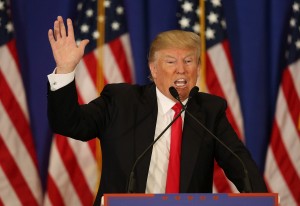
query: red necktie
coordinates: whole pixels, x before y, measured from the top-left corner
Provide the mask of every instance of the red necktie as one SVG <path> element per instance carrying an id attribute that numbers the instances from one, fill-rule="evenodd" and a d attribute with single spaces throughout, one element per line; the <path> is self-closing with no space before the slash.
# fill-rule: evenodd
<path id="1" fill-rule="evenodd" d="M 171 134 L 170 153 L 167 176 L 166 189 L 166 193 L 179 193 L 179 189 L 180 169 L 180 161 L 181 151 L 182 131 L 182 120 L 181 115 L 173 124 L 171 127 Z M 175 114 L 173 118 L 179 114 L 182 108 L 182 107 L 180 103 L 176 103 L 172 108 L 175 112 Z"/>

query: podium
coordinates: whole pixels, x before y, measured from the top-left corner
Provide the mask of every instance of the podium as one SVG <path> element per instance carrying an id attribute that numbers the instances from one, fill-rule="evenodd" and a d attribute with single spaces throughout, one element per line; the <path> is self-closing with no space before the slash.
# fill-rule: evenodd
<path id="1" fill-rule="evenodd" d="M 104 202 L 101 203 L 105 206 L 168 206 L 255 206 L 278 206 L 278 193 L 218 193 L 212 194 L 204 193 L 190 194 L 179 194 L 104 194 Z"/>

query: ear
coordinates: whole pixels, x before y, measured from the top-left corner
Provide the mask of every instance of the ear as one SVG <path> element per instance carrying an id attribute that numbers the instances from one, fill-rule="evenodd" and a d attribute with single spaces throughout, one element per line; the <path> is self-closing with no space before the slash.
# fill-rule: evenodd
<path id="1" fill-rule="evenodd" d="M 155 79 L 157 75 L 157 67 L 156 67 L 154 62 L 150 62 L 152 63 L 149 63 L 149 67 L 151 72 L 152 78 Z"/>

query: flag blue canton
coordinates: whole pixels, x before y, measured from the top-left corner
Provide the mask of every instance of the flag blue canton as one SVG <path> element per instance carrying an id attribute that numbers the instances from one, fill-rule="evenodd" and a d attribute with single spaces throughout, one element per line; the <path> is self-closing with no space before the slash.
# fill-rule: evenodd
<path id="1" fill-rule="evenodd" d="M 287 45 L 285 57 L 286 57 L 286 61 L 287 65 L 289 65 L 296 61 L 300 58 L 300 0 L 295 0 L 292 7 L 291 17 L 289 23 L 289 27 L 287 39 Z"/>
<path id="2" fill-rule="evenodd" d="M 227 38 L 226 29 L 226 22 L 224 18 L 224 13 L 222 9 L 222 4 L 221 0 L 205 0 L 205 10 L 206 14 L 205 21 L 206 27 L 205 31 L 206 39 L 206 44 L 207 48 L 209 48 L 216 44 L 221 42 Z M 199 34 L 200 32 L 199 16 L 200 12 L 199 5 L 199 0 L 178 0 L 179 4 L 179 10 L 177 15 L 179 27 L 183 30 L 192 31 Z"/>
<path id="3" fill-rule="evenodd" d="M 84 39 L 88 39 L 90 41 L 88 45 L 86 46 L 85 50 L 86 54 L 96 49 L 97 43 L 97 39 L 98 39 L 100 35 L 97 29 L 97 22 L 98 16 L 97 5 L 97 1 L 95 0 L 80 0 L 77 5 L 77 14 L 76 16 L 77 18 L 74 23 L 74 29 L 76 41 L 78 42 Z"/>
<path id="4" fill-rule="evenodd" d="M 10 16 L 10 11 L 8 3 L 6 0 L 0 0 L 0 37 L 0 46 L 4 45 L 5 44 L 14 37 L 13 34 L 13 25 L 11 19 L 9 18 Z"/>
<path id="5" fill-rule="evenodd" d="M 80 0 L 77 6 L 77 18 L 74 23 L 75 29 L 75 33 L 76 41 L 80 41 L 84 39 L 89 39 L 90 41 L 86 48 L 87 53 L 92 51 L 96 49 L 97 43 L 98 38 L 100 38 L 100 32 L 97 26 L 97 22 L 105 20 L 105 44 L 119 37 L 123 34 L 127 32 L 126 18 L 125 13 L 124 5 L 123 1 L 119 0 L 107 0 L 103 1 L 104 6 L 105 10 L 105 18 L 103 18 L 102 14 L 98 14 L 98 4 L 97 0 Z"/>
<path id="6" fill-rule="evenodd" d="M 179 6 L 177 15 L 178 21 L 178 23 L 180 27 L 180 29 L 187 31 L 191 31 L 196 33 L 198 34 L 200 33 L 199 16 L 199 0 L 178 0 Z"/>
<path id="7" fill-rule="evenodd" d="M 110 2 L 105 4 L 105 42 L 108 42 L 120 37 L 122 35 L 126 33 L 127 33 L 127 29 L 125 12 L 124 5 L 123 1 L 119 0 L 115 0 L 111 1 L 107 1 L 105 2 Z"/>

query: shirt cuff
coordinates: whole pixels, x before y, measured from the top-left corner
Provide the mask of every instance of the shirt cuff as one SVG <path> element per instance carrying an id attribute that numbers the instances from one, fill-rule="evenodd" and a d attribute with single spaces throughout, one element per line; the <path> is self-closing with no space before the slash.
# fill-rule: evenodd
<path id="1" fill-rule="evenodd" d="M 64 74 L 55 74 L 56 68 L 55 68 L 53 72 L 47 76 L 50 84 L 50 89 L 51 91 L 55 91 L 65 86 L 73 81 L 75 77 L 75 70 L 72 72 Z"/>

